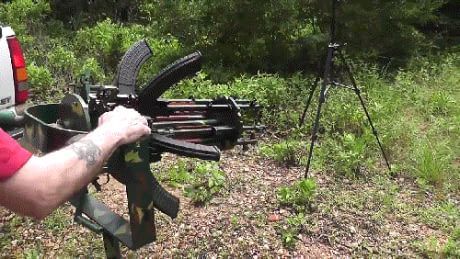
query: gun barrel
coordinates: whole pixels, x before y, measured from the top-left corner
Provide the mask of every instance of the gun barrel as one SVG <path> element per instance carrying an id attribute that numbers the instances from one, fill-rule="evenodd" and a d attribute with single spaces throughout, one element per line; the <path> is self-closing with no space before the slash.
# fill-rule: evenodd
<path id="1" fill-rule="evenodd" d="M 154 122 L 151 123 L 151 127 L 156 128 L 166 127 L 183 126 L 198 126 L 215 125 L 219 123 L 219 121 L 215 119 L 207 119 L 205 120 L 176 120 L 170 121 L 170 120 Z"/>
<path id="2" fill-rule="evenodd" d="M 216 100 L 210 99 L 159 99 L 159 101 L 167 102 L 184 103 L 204 104 L 209 104 L 214 102 Z M 253 107 L 257 107 L 260 105 L 256 103 L 256 102 L 252 100 L 242 99 L 235 99 L 235 102 L 239 105 L 252 105 Z"/>
<path id="3" fill-rule="evenodd" d="M 223 109 L 233 109 L 233 106 L 229 104 L 211 104 L 213 103 L 206 104 L 186 103 L 168 103 L 166 107 L 170 110 L 180 110 L 201 111 L 205 111 Z M 258 108 L 253 106 L 249 104 L 242 104 L 237 106 L 239 107 L 237 108 L 243 109 Z"/>
<path id="4" fill-rule="evenodd" d="M 180 128 L 154 129 L 153 132 L 163 135 L 174 136 L 174 138 L 181 139 L 185 137 L 203 137 L 218 136 L 226 134 L 235 132 L 236 128 L 228 126 L 206 126 L 208 127 L 185 128 Z"/>
<path id="5" fill-rule="evenodd" d="M 181 115 L 177 115 L 161 116 L 156 116 L 154 120 L 159 122 L 162 121 L 162 122 L 169 121 L 177 121 L 196 120 L 204 120 L 207 118 L 203 115 L 197 114 L 185 114 Z"/>

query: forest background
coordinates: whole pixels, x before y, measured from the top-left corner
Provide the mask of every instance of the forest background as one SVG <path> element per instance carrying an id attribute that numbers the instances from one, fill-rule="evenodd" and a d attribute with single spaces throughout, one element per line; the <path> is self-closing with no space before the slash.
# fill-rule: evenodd
<path id="1" fill-rule="evenodd" d="M 316 223 L 310 219 L 312 214 L 327 210 L 326 199 L 329 190 L 343 191 L 343 182 L 359 190 L 364 185 L 370 188 L 368 194 L 378 205 L 383 218 L 394 212 L 402 217 L 397 219 L 419 222 L 433 230 L 430 234 L 409 239 L 404 255 L 441 255 L 455 257 L 460 255 L 460 107 L 460 2 L 455 0 L 375 0 L 340 1 L 338 20 L 338 42 L 347 43 L 346 54 L 351 63 L 393 167 L 391 174 L 386 170 L 371 131 L 354 94 L 340 89 L 334 90 L 324 110 L 320 140 L 314 155 L 313 169 L 316 173 L 306 181 L 293 182 L 276 190 L 278 205 L 288 206 L 290 215 L 280 222 L 281 227 L 276 232 L 283 247 L 295 249 L 299 236 Z M 256 151 L 256 156 L 283 167 L 298 168 L 305 166 L 306 146 L 310 136 L 310 121 L 301 127 L 297 125 L 319 62 L 326 52 L 331 14 L 331 1 L 299 0 L 272 1 L 222 0 L 133 1 L 121 0 L 72 1 L 17 0 L 0 2 L 0 22 L 13 28 L 20 40 L 26 57 L 33 103 L 59 101 L 67 87 L 88 70 L 99 83 L 111 83 L 119 60 L 127 49 L 138 40 L 146 39 L 155 53 L 140 73 L 140 86 L 173 60 L 199 49 L 205 57 L 204 69 L 196 76 L 179 84 L 167 95 L 179 97 L 205 97 L 227 95 L 256 99 L 265 107 L 263 120 L 269 129 L 266 137 Z M 0 239 L 1 247 L 9 247 L 15 235 L 14 228 L 5 223 L 4 229 L 9 230 Z M 335 185 L 326 188 L 319 183 L 324 175 L 332 176 Z M 345 204 L 357 210 L 363 209 L 355 196 L 342 198 L 353 201 Z M 395 252 L 402 244 L 388 244 L 388 251 L 376 250 L 378 254 Z M 370 253 L 360 246 L 347 249 L 348 253 Z M 300 192 L 303 185 L 308 191 Z M 208 190 L 209 197 L 216 194 Z M 313 111 L 306 117 L 313 118 Z"/>

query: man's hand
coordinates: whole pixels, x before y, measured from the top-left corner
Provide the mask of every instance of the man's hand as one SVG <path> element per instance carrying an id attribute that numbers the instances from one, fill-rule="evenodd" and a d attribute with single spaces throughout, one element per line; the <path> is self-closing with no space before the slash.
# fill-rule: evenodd
<path id="1" fill-rule="evenodd" d="M 98 126 L 103 131 L 111 136 L 115 137 L 119 145 L 130 143 L 136 140 L 145 135 L 149 135 L 151 131 L 149 127 L 146 119 L 136 111 L 132 109 L 128 109 L 122 106 L 117 106 L 113 111 L 105 113 L 99 117 Z"/>
<path id="2" fill-rule="evenodd" d="M 99 118 L 99 126 L 79 140 L 66 147 L 41 157 L 31 157 L 22 168 L 11 177 L 0 183 L 0 204 L 18 213 L 40 219 L 51 213 L 54 209 L 67 200 L 76 192 L 89 183 L 100 171 L 104 163 L 117 148 L 121 145 L 133 142 L 145 135 L 150 134 L 150 129 L 147 124 L 147 120 L 136 111 L 119 106 L 112 111 L 104 114 Z"/>

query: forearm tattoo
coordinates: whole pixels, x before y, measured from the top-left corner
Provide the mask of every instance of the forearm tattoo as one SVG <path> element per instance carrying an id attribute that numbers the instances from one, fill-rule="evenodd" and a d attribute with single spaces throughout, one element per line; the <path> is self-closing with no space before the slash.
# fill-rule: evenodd
<path id="1" fill-rule="evenodd" d="M 80 140 L 80 141 L 73 143 L 70 147 L 77 155 L 79 159 L 86 161 L 86 165 L 88 169 L 92 166 L 96 165 L 98 160 L 101 155 L 101 149 L 90 140 Z"/>

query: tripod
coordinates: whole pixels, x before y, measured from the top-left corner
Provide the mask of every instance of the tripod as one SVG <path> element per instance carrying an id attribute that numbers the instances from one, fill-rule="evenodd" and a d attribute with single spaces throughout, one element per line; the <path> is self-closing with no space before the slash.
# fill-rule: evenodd
<path id="1" fill-rule="evenodd" d="M 342 49 L 346 44 L 338 44 L 336 41 L 336 34 L 337 4 L 338 0 L 332 0 L 332 16 L 330 32 L 330 41 L 328 45 L 326 59 L 324 65 L 324 70 L 320 67 L 319 71 L 314 83 L 310 89 L 309 95 L 306 104 L 306 106 L 300 119 L 299 126 L 303 125 L 305 120 L 306 114 L 309 107 L 314 93 L 322 77 L 322 83 L 320 91 L 319 100 L 312 131 L 311 141 L 305 175 L 306 179 L 308 176 L 309 170 L 313 153 L 314 144 L 317 139 L 317 137 L 322 106 L 326 102 L 326 98 L 328 91 L 331 86 L 342 87 L 352 90 L 359 99 L 368 121 L 379 146 L 389 171 L 391 172 L 391 168 L 384 150 L 378 135 L 378 133 L 373 124 L 363 98 L 362 98 L 360 89 L 358 87 L 351 68 L 343 54 Z M 351 82 L 351 86 L 345 85 L 338 82 L 334 79 L 334 61 L 336 56 L 340 59 Z"/>

